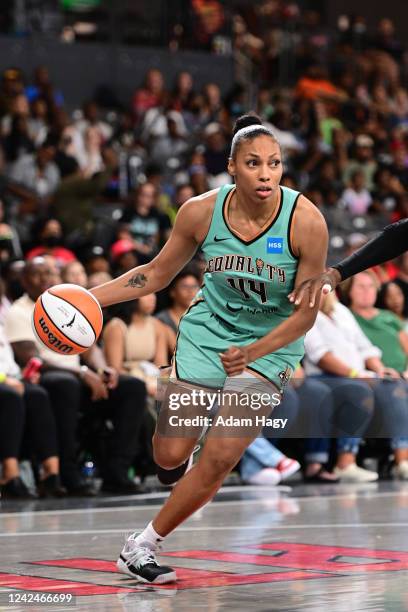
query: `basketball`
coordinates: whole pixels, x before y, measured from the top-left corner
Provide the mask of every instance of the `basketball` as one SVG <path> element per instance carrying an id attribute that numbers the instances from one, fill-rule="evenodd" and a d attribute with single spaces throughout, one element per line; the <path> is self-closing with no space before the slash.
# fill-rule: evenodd
<path id="1" fill-rule="evenodd" d="M 59 354 L 66 355 L 74 355 L 82 353 L 89 349 L 97 339 L 101 331 L 103 323 L 103 317 L 101 308 L 95 297 L 88 291 L 80 286 L 72 284 L 61 284 L 53 287 L 44 292 L 37 300 L 34 309 L 32 322 L 34 331 L 39 340 L 49 349 Z"/>

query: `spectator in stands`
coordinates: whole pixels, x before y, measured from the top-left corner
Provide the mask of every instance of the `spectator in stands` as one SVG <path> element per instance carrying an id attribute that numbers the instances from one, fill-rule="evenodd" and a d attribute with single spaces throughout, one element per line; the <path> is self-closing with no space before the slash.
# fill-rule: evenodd
<path id="1" fill-rule="evenodd" d="M 101 171 L 104 169 L 104 165 L 101 151 L 102 147 L 103 138 L 98 128 L 94 126 L 90 126 L 85 129 L 83 136 L 84 144 L 82 152 L 80 153 L 79 164 L 84 178 L 88 178 Z"/>
<path id="2" fill-rule="evenodd" d="M 210 188 L 215 188 L 229 181 L 226 170 L 229 154 L 229 150 L 222 126 L 218 123 L 213 122 L 207 125 L 204 132 L 205 136 L 205 146 L 204 159 L 208 177 Z"/>
<path id="3" fill-rule="evenodd" d="M 0 95 L 0 116 L 3 117 L 10 110 L 12 103 L 16 96 L 24 92 L 24 87 L 22 73 L 18 68 L 10 67 L 3 72 L 2 75 Z"/>
<path id="4" fill-rule="evenodd" d="M 79 155 L 73 145 L 73 137 L 75 133 L 71 127 L 68 127 L 63 130 L 62 134 L 57 136 L 58 140 L 58 144 L 54 160 L 59 170 L 61 178 L 62 179 L 68 176 L 78 174 L 80 173 L 80 168 L 77 159 Z M 82 144 L 80 149 L 82 151 Z"/>
<path id="5" fill-rule="evenodd" d="M 34 154 L 27 154 L 18 159 L 14 164 L 10 174 L 10 178 L 18 183 L 34 192 L 39 199 L 46 203 L 56 190 L 60 181 L 60 175 L 57 166 L 53 160 L 56 152 L 55 140 L 50 138 L 45 141 L 37 150 Z"/>
<path id="6" fill-rule="evenodd" d="M 393 160 L 390 169 L 393 175 L 397 177 L 406 190 L 408 189 L 408 167 L 407 160 L 408 156 L 406 147 L 403 143 L 399 142 L 395 142 L 391 148 L 392 160 Z"/>
<path id="7" fill-rule="evenodd" d="M 95 272 L 110 272 L 110 265 L 106 254 L 102 246 L 96 245 L 85 251 L 83 255 L 82 260 L 85 266 L 87 274 L 91 274 Z"/>
<path id="8" fill-rule="evenodd" d="M 366 187 L 365 177 L 363 171 L 357 170 L 351 176 L 350 186 L 344 191 L 341 197 L 343 205 L 352 216 L 364 216 L 368 211 L 372 203 L 372 198 L 370 193 Z"/>
<path id="9" fill-rule="evenodd" d="M 194 84 L 192 75 L 187 71 L 181 71 L 177 76 L 175 85 L 171 99 L 171 105 L 173 109 L 180 112 L 185 111 L 189 111 L 192 100 L 194 96 L 194 92 L 193 90 Z"/>
<path id="10" fill-rule="evenodd" d="M 30 102 L 42 97 L 49 103 L 51 108 L 63 106 L 64 102 L 64 98 L 62 92 L 54 88 L 50 76 L 48 68 L 43 65 L 36 67 L 34 74 L 34 80 L 32 85 L 28 85 L 25 92 Z"/>
<path id="11" fill-rule="evenodd" d="M 77 261 L 73 261 L 66 264 L 61 270 L 61 279 L 63 283 L 70 283 L 78 285 L 85 288 L 88 286 L 88 278 L 84 267 L 81 262 Z"/>
<path id="12" fill-rule="evenodd" d="M 107 363 L 117 371 L 123 373 L 127 373 L 145 382 L 150 395 L 155 396 L 159 372 L 158 368 L 168 364 L 167 336 L 164 324 L 152 315 L 156 305 L 156 297 L 154 293 L 131 302 L 119 305 L 111 310 L 115 315 L 106 326 L 103 333 L 104 350 Z"/>
<path id="13" fill-rule="evenodd" d="M 365 482 L 377 480 L 379 474 L 359 467 L 356 462 L 356 457 L 362 437 L 368 430 L 374 411 L 374 393 L 371 387 L 362 379 L 366 377 L 372 378 L 377 373 L 383 377 L 385 369 L 380 359 L 381 351 L 372 345 L 359 328 L 348 309 L 338 302 L 333 293 L 321 298 L 320 310 L 314 326 L 305 336 L 305 370 L 307 375 L 321 377 L 324 383 L 333 390 L 335 410 L 335 419 L 345 419 L 338 427 L 339 431 L 350 432 L 348 436 L 340 435 L 337 440 L 337 459 L 334 472 L 342 481 L 355 482 Z M 306 453 L 312 453 L 321 458 L 320 465 L 328 462 L 329 439 L 322 439 L 318 442 L 312 439 L 306 441 Z"/>
<path id="14" fill-rule="evenodd" d="M 28 498 L 33 497 L 20 477 L 18 460 L 23 457 L 37 460 L 41 466 L 41 477 L 38 488 L 41 497 L 60 496 L 65 493 L 60 484 L 57 436 L 54 417 L 46 390 L 38 384 L 39 374 L 29 376 L 24 380 L 21 375 L 21 371 L 14 359 L 11 347 L 6 337 L 2 323 L 0 326 L 0 454 L 2 469 L 2 484 L 0 488 L 2 498 Z"/>
<path id="15" fill-rule="evenodd" d="M 399 270 L 397 276 L 394 281 L 401 289 L 404 295 L 404 306 L 403 315 L 406 320 L 408 317 L 408 251 L 398 258 L 397 262 Z"/>
<path id="16" fill-rule="evenodd" d="M 187 132 L 184 120 L 180 112 L 172 110 L 167 112 L 166 116 L 167 124 L 167 133 L 161 135 L 154 139 L 149 148 L 150 153 L 149 158 L 155 163 L 164 168 L 165 174 L 170 175 L 180 168 L 184 166 L 183 161 L 189 147 L 187 139 Z"/>
<path id="17" fill-rule="evenodd" d="M 56 420 L 60 453 L 62 482 L 70 495 L 95 495 L 95 490 L 82 480 L 76 460 L 77 444 L 77 428 L 79 409 L 83 403 L 85 412 L 92 409 L 99 418 L 109 416 L 114 426 L 108 449 L 109 458 L 102 467 L 103 475 L 103 491 L 134 493 L 139 490 L 127 474 L 133 458 L 143 417 L 145 402 L 145 385 L 130 376 L 118 376 L 117 371 L 108 366 L 101 351 L 96 345 L 82 357 L 88 365 L 81 366 L 79 356 L 66 356 L 51 352 L 34 337 L 31 325 L 31 320 L 34 304 L 39 295 L 54 283 L 51 266 L 42 258 L 36 258 L 27 263 L 24 270 L 23 281 L 26 293 L 10 307 L 6 317 L 5 330 L 20 368 L 24 367 L 32 356 L 40 355 L 44 363 L 40 381 L 49 393 Z"/>
<path id="18" fill-rule="evenodd" d="M 179 322 L 181 318 L 190 305 L 200 287 L 200 278 L 197 270 L 190 265 L 185 268 L 173 279 L 168 288 L 168 292 L 170 300 L 170 307 L 159 312 L 156 316 L 169 330 L 168 340 L 170 353 L 174 351 Z"/>
<path id="19" fill-rule="evenodd" d="M 108 272 L 102 271 L 98 272 L 91 273 L 88 277 L 86 289 L 87 288 L 89 289 L 102 284 L 103 284 L 112 280 L 112 277 Z"/>
<path id="20" fill-rule="evenodd" d="M 28 120 L 30 113 L 30 109 L 28 100 L 24 94 L 20 93 L 14 97 L 11 101 L 10 108 L 10 112 L 2 118 L 1 123 L 1 134 L 6 137 L 11 133 L 12 129 L 13 119 L 22 118 Z"/>
<path id="21" fill-rule="evenodd" d="M 151 108 L 160 106 L 163 101 L 165 93 L 164 84 L 164 80 L 162 72 L 158 69 L 152 68 L 146 74 L 144 87 L 136 90 L 133 97 L 132 105 L 134 114 L 137 121 L 141 119 L 147 110 Z"/>
<path id="22" fill-rule="evenodd" d="M 379 287 L 378 281 L 372 273 L 367 271 L 357 275 L 342 287 L 342 295 L 349 306 L 356 320 L 364 333 L 374 345 L 382 351 L 382 360 L 386 367 L 391 368 L 402 375 L 407 370 L 408 350 L 408 335 L 404 330 L 404 324 L 395 314 L 387 310 L 375 308 Z"/>
<path id="23" fill-rule="evenodd" d="M 11 304 L 5 293 L 5 285 L 4 281 L 0 275 L 0 328 L 5 325 L 4 324 L 4 320 L 7 312 L 11 305 Z"/>
<path id="24" fill-rule="evenodd" d="M 75 122 L 75 127 L 84 138 L 86 138 L 86 134 L 89 128 L 93 128 L 92 133 L 94 132 L 99 135 L 99 137 L 101 144 L 109 141 L 112 135 L 113 131 L 110 125 L 105 121 L 101 120 L 99 107 L 95 101 L 89 100 L 83 106 L 83 118 Z"/>
<path id="25" fill-rule="evenodd" d="M 365 176 L 367 189 L 371 191 L 374 185 L 373 181 L 374 175 L 377 169 L 377 163 L 374 157 L 374 141 L 369 135 L 361 134 L 355 138 L 355 156 L 347 160 L 343 168 L 343 180 L 346 185 L 350 184 L 351 178 L 356 171 L 362 171 Z"/>
<path id="26" fill-rule="evenodd" d="M 382 393 L 385 406 L 381 412 L 378 419 L 380 431 L 393 431 L 391 444 L 394 451 L 396 476 L 408 481 L 408 404 L 407 383 L 401 381 L 400 376 L 408 377 L 408 334 L 404 328 L 404 323 L 391 311 L 375 308 L 379 285 L 374 275 L 368 272 L 364 272 L 351 277 L 342 287 L 342 293 L 362 331 L 372 343 L 382 351 L 383 372 L 396 381 L 378 385 L 377 396 Z"/>
<path id="27" fill-rule="evenodd" d="M 6 259 L 15 258 L 22 255 L 21 247 L 18 235 L 13 225 L 7 222 L 6 209 L 3 200 L 0 198 L 0 261 L 4 261 Z M 4 250 L 8 256 L 6 257 L 1 254 Z"/>
<path id="28" fill-rule="evenodd" d="M 173 225 L 178 211 L 182 204 L 184 204 L 188 199 L 192 198 L 195 194 L 193 187 L 188 183 L 183 182 L 176 186 L 172 204 L 165 209 L 164 211 L 169 218 L 172 225 Z"/>
<path id="29" fill-rule="evenodd" d="M 101 150 L 105 169 L 101 172 L 89 178 L 85 178 L 77 173 L 66 176 L 55 193 L 53 200 L 56 214 L 66 228 L 67 236 L 73 244 L 82 245 L 91 239 L 94 228 L 93 210 L 97 196 L 101 194 L 107 186 L 117 166 L 117 154 L 111 149 L 106 147 Z"/>
<path id="30" fill-rule="evenodd" d="M 112 269 L 115 277 L 119 276 L 124 273 L 137 266 L 139 261 L 137 250 L 135 248 L 134 241 L 127 238 L 123 238 L 116 241 L 111 248 Z"/>
<path id="31" fill-rule="evenodd" d="M 405 300 L 403 291 L 397 283 L 392 281 L 385 283 L 380 287 L 377 298 L 376 307 L 380 309 L 388 310 L 397 316 L 404 326 L 403 331 L 407 333 L 408 329 L 408 322 L 404 316 L 405 304 Z"/>
<path id="32" fill-rule="evenodd" d="M 38 246 L 33 247 L 26 255 L 26 259 L 29 260 L 39 256 L 50 255 L 54 258 L 58 266 L 62 266 L 70 262 L 76 261 L 76 255 L 64 246 L 64 236 L 61 224 L 56 218 L 41 218 L 37 223 L 33 230 L 34 243 Z"/>
<path id="33" fill-rule="evenodd" d="M 190 177 L 190 182 L 196 194 L 206 192 L 209 188 L 209 180 L 206 168 L 204 155 L 200 151 L 196 150 L 193 154 L 190 161 L 190 165 L 188 170 Z"/>
<path id="34" fill-rule="evenodd" d="M 220 113 L 222 106 L 221 92 L 220 88 L 216 83 L 210 82 L 205 85 L 203 89 L 203 106 L 201 112 L 201 116 L 207 125 L 212 122 L 218 122 L 220 119 Z"/>
<path id="35" fill-rule="evenodd" d="M 125 210 L 121 220 L 123 227 L 120 237 L 127 237 L 133 240 L 133 245 L 141 264 L 151 260 L 159 250 L 160 246 L 168 237 L 170 230 L 170 222 L 167 216 L 157 210 L 155 205 L 156 193 L 156 189 L 152 183 L 147 182 L 140 185 L 133 196 L 133 200 L 130 206 Z"/>
<path id="36" fill-rule="evenodd" d="M 375 189 L 372 194 L 373 200 L 372 208 L 379 214 L 381 214 L 384 218 L 385 223 L 389 220 L 391 220 L 391 214 L 397 207 L 398 201 L 398 197 L 405 192 L 404 188 L 397 177 L 393 175 L 388 167 L 380 167 L 376 172 L 374 176 Z"/>
<path id="37" fill-rule="evenodd" d="M 286 456 L 268 440 L 264 436 L 259 436 L 251 443 L 245 451 L 241 460 L 240 469 L 241 477 L 245 483 L 255 485 L 276 485 L 285 480 L 297 472 L 301 467 L 299 462 Z"/>
<path id="38" fill-rule="evenodd" d="M 11 118 L 10 130 L 4 140 L 4 151 L 5 157 L 9 165 L 9 172 L 12 172 L 14 166 L 21 157 L 32 154 L 34 150 L 34 143 L 29 132 L 29 127 L 27 117 L 16 115 Z"/>
<path id="39" fill-rule="evenodd" d="M 7 262 L 2 268 L 2 275 L 5 287 L 5 298 L 11 303 L 22 296 L 24 292 L 22 284 L 22 277 L 25 264 L 24 260 L 19 259 L 17 260 Z"/>
<path id="40" fill-rule="evenodd" d="M 47 118 L 48 120 L 48 109 L 46 101 L 42 98 L 36 98 L 31 104 L 31 116 L 28 120 L 28 130 L 33 142 L 36 147 L 40 146 L 46 139 L 49 128 Z"/>

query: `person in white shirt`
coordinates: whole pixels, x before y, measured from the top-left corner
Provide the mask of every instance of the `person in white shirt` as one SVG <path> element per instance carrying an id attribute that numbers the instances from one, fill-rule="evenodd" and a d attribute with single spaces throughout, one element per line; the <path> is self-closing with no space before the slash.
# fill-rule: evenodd
<path id="1" fill-rule="evenodd" d="M 378 480 L 378 474 L 358 467 L 356 463 L 356 457 L 361 439 L 367 432 L 374 414 L 374 408 L 380 413 L 386 412 L 388 407 L 382 405 L 384 394 L 377 392 L 379 385 L 388 384 L 378 380 L 373 386 L 369 384 L 370 379 L 394 376 L 394 372 L 384 366 L 381 361 L 381 351 L 371 343 L 361 330 L 350 311 L 338 301 L 334 293 L 321 297 L 320 310 L 313 328 L 305 336 L 305 371 L 307 376 L 321 376 L 326 384 L 333 389 L 335 408 L 335 420 L 340 434 L 337 438 L 337 461 L 334 471 L 342 481 L 359 482 Z M 329 439 L 311 440 L 306 441 L 308 461 L 316 470 L 328 460 Z"/>
<path id="2" fill-rule="evenodd" d="M 5 319 L 5 331 L 19 365 L 23 368 L 32 357 L 39 356 L 44 363 L 40 381 L 49 393 L 57 425 L 60 454 L 62 483 L 70 495 L 91 496 L 97 492 L 81 478 L 76 460 L 78 415 L 81 407 L 85 407 L 86 412 L 92 411 L 94 403 L 98 402 L 98 413 L 112 420 L 114 428 L 108 444 L 109 461 L 103 467 L 103 487 L 105 491 L 127 494 L 139 493 L 139 489 L 127 475 L 137 448 L 138 439 L 144 416 L 146 389 L 143 382 L 129 376 L 119 376 L 116 370 L 108 366 L 100 348 L 95 346 L 80 357 L 88 365 L 82 365 L 79 356 L 60 355 L 47 349 L 34 335 L 31 324 L 32 314 L 36 299 L 54 283 L 54 274 L 49 261 L 42 257 L 36 257 L 26 263 L 22 279 L 26 293 L 12 304 Z"/>

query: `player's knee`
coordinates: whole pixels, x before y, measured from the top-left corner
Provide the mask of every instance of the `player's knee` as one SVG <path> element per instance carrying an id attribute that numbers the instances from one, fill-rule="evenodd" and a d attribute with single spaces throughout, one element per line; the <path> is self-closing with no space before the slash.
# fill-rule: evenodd
<path id="1" fill-rule="evenodd" d="M 186 460 L 185 452 L 181 449 L 176 447 L 172 449 L 170 445 L 164 447 L 155 443 L 153 446 L 153 455 L 155 463 L 164 469 L 173 469 L 183 464 Z"/>

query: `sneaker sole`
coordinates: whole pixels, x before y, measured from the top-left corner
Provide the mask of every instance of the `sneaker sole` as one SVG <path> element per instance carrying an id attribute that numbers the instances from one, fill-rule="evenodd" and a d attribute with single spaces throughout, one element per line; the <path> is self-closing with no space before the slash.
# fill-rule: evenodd
<path id="1" fill-rule="evenodd" d="M 301 466 L 299 463 L 296 463 L 288 469 L 280 472 L 281 476 L 281 481 L 282 481 L 288 478 L 300 470 Z"/>
<path id="2" fill-rule="evenodd" d="M 136 580 L 137 582 L 149 584 L 163 584 L 171 582 L 175 582 L 177 579 L 176 572 L 174 571 L 163 574 L 159 576 L 153 581 L 149 581 L 142 577 L 131 572 L 124 561 L 120 557 L 117 561 L 116 565 L 119 571 L 130 576 Z"/>
<path id="3" fill-rule="evenodd" d="M 378 476 L 377 478 L 373 478 L 357 479 L 343 477 L 339 476 L 341 484 L 361 484 L 373 482 L 377 482 L 378 480 Z"/>

